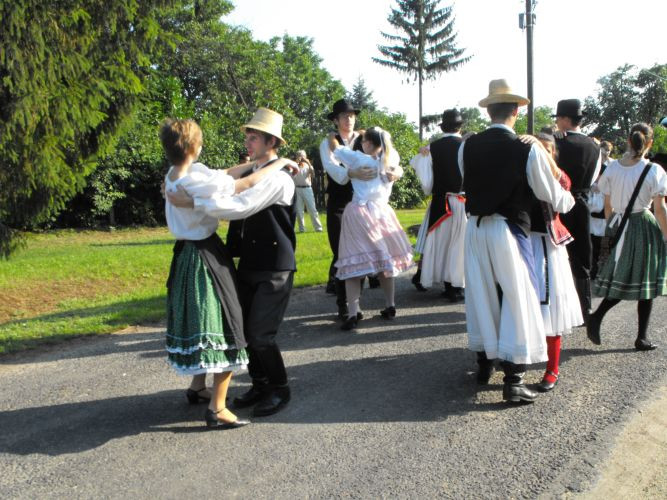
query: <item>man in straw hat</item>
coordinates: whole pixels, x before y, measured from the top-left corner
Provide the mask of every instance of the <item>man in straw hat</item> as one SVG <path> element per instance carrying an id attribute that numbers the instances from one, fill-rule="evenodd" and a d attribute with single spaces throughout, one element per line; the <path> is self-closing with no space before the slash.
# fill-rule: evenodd
<path id="1" fill-rule="evenodd" d="M 285 171 L 277 171 L 252 188 L 232 197 L 197 199 L 193 201 L 185 194 L 169 195 L 169 201 L 178 206 L 189 206 L 215 217 L 232 221 L 229 226 L 227 243 L 233 256 L 240 257 L 238 264 L 238 283 L 239 297 L 243 311 L 245 337 L 248 343 L 249 373 L 252 379 L 252 386 L 246 393 L 234 399 L 235 406 L 240 408 L 254 406 L 253 416 L 271 415 L 282 409 L 291 398 L 282 354 L 275 340 L 287 306 L 293 283 L 293 274 L 296 269 L 295 254 L 296 239 L 294 229 L 296 217 L 294 181 Z M 240 128 L 245 134 L 245 144 L 252 166 L 244 175 L 273 163 L 278 159 L 277 150 L 285 142 L 281 135 L 283 116 L 267 108 L 259 108 L 249 122 Z"/>
<path id="2" fill-rule="evenodd" d="M 329 147 L 329 141 L 326 137 L 320 144 L 320 158 L 324 169 L 327 174 L 327 233 L 333 257 L 330 265 L 329 274 L 330 281 L 327 287 L 327 291 L 335 291 L 339 318 L 345 320 L 348 315 L 348 308 L 344 282 L 335 278 L 336 270 L 334 264 L 338 259 L 338 255 L 342 216 L 345 207 L 353 198 L 353 189 L 349 179 L 351 175 L 363 180 L 369 180 L 376 175 L 374 169 L 364 168 L 351 171 L 336 161 Z M 332 111 L 326 117 L 336 125 L 336 138 L 339 144 L 347 146 L 351 149 L 358 151 L 362 151 L 360 134 L 354 130 L 357 116 L 361 110 L 354 108 L 346 99 L 340 99 L 334 103 Z"/>
<path id="3" fill-rule="evenodd" d="M 466 208 L 470 215 L 465 236 L 465 300 L 470 349 L 477 352 L 479 367 L 478 382 L 487 383 L 493 372 L 495 358 L 499 358 L 504 372 L 503 400 L 515 403 L 534 401 L 538 394 L 526 386 L 523 380 L 527 364 L 547 361 L 545 333 L 538 295 L 531 243 L 528 237 L 530 230 L 530 213 L 533 196 L 552 205 L 556 212 L 565 213 L 575 204 L 572 196 L 560 186 L 551 171 L 546 151 L 538 144 L 526 144 L 517 137 L 513 130 L 518 114 L 518 107 L 528 104 L 529 100 L 514 93 L 505 80 L 492 80 L 489 85 L 489 95 L 479 102 L 480 107 L 486 107 L 492 122 L 487 130 L 468 139 L 460 146 L 458 154 L 466 200 Z"/>
<path id="4" fill-rule="evenodd" d="M 592 263 L 592 243 L 590 233 L 590 210 L 587 203 L 591 186 L 598 177 L 601 167 L 601 153 L 599 145 L 592 139 L 581 132 L 580 125 L 585 114 L 582 110 L 581 102 L 577 99 L 566 99 L 558 102 L 555 117 L 559 133 L 556 138 L 556 146 L 558 153 L 558 164 L 572 180 L 571 191 L 575 198 L 575 206 L 570 212 L 561 216 L 562 221 L 573 236 L 574 241 L 567 246 L 570 264 L 581 307 L 585 324 L 592 309 L 590 275 Z"/>
<path id="5" fill-rule="evenodd" d="M 448 109 L 443 112 L 440 127 L 444 133 L 442 137 L 431 143 L 427 151 L 414 157 L 410 163 L 415 169 L 425 194 L 433 196 L 419 232 L 416 249 L 422 256 L 417 273 L 413 277 L 412 281 L 419 291 L 429 287 L 435 282 L 444 282 L 445 290 L 443 294 L 451 303 L 463 300 L 464 275 L 463 271 L 464 241 L 467 218 L 465 211 L 465 199 L 462 192 L 462 179 L 458 164 L 458 150 L 462 141 L 460 133 L 464 120 L 457 109 Z"/>

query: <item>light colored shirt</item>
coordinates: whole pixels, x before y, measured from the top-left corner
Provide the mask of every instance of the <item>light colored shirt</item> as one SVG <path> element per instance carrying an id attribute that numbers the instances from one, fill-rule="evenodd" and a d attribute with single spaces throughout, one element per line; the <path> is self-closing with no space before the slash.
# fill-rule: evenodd
<path id="1" fill-rule="evenodd" d="M 189 195 L 196 199 L 208 199 L 213 197 L 222 198 L 228 198 L 234 195 L 235 189 L 235 180 L 223 170 L 210 169 L 201 163 L 192 163 L 188 174 L 174 181 L 168 179 L 173 167 L 171 167 L 165 179 L 165 192 L 176 192 L 178 186 L 182 186 Z M 182 208 L 176 207 L 165 200 L 165 215 L 170 232 L 178 239 L 196 241 L 205 239 L 215 232 L 218 226 L 218 219 L 190 208 Z"/>
<path id="2" fill-rule="evenodd" d="M 311 187 L 311 175 L 314 170 L 312 166 L 307 164 L 308 163 L 303 163 L 303 167 L 299 167 L 298 173 L 294 175 L 293 180 L 296 187 L 305 187 L 303 186 Z"/>
<path id="3" fill-rule="evenodd" d="M 574 205 L 574 199 L 568 190 L 563 189 L 559 182 L 552 173 L 547 153 L 544 149 L 536 145 L 532 145 L 528 157 L 526 168 L 527 180 L 537 199 L 551 204 L 555 212 L 564 213 L 568 212 Z M 463 177 L 464 174 L 464 154 L 465 140 L 459 148 L 458 155 L 459 168 Z M 493 124 L 488 128 L 501 128 L 514 133 L 513 129 L 503 124 Z"/>
<path id="4" fill-rule="evenodd" d="M 334 158 L 351 170 L 365 167 L 369 167 L 375 169 L 377 173 L 376 177 L 370 180 L 351 179 L 353 188 L 353 201 L 360 204 L 365 204 L 369 201 L 375 201 L 388 203 L 392 188 L 393 182 L 388 181 L 382 165 L 382 157 L 375 158 L 360 151 L 354 151 L 347 147 L 343 147 L 339 146 L 333 153 Z M 389 159 L 389 164 L 392 168 L 392 174 L 400 177 L 403 172 L 400 166 L 400 157 L 396 151 L 392 149 Z"/>
<path id="5" fill-rule="evenodd" d="M 217 219 L 232 220 L 244 219 L 274 204 L 286 206 L 291 205 L 295 191 L 294 183 L 290 175 L 282 169 L 267 176 L 254 186 L 234 196 L 226 196 L 194 197 L 195 210 Z"/>
<path id="6" fill-rule="evenodd" d="M 618 214 L 624 213 L 641 174 L 648 161 L 643 159 L 631 166 L 624 166 L 617 160 L 612 161 L 598 180 L 598 188 L 603 194 L 610 196 L 610 200 L 613 211 Z M 632 209 L 633 214 L 649 208 L 655 196 L 667 196 L 667 174 L 657 164 L 653 164 L 643 182 Z"/>
<path id="7" fill-rule="evenodd" d="M 350 180 L 347 173 L 347 168 L 336 161 L 329 147 L 329 143 L 328 138 L 325 138 L 320 145 L 320 155 L 323 168 L 336 183 L 343 185 L 347 184 Z M 343 146 L 351 147 L 355 140 L 359 137 L 359 133 L 355 131 L 350 141 L 343 140 Z"/>
<path id="8" fill-rule="evenodd" d="M 433 161 L 430 153 L 425 156 L 419 153 L 410 160 L 410 164 L 414 169 L 420 182 L 423 191 L 425 195 L 430 195 L 433 187 Z M 457 133 L 445 133 L 440 137 L 461 137 L 461 135 Z"/>

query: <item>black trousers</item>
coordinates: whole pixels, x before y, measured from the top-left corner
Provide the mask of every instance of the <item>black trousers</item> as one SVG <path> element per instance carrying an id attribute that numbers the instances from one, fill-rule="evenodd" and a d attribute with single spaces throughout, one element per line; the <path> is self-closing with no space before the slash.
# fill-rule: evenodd
<path id="1" fill-rule="evenodd" d="M 239 297 L 243 311 L 245 337 L 248 343 L 248 353 L 250 361 L 248 367 L 250 376 L 254 384 L 259 386 L 266 385 L 278 387 L 287 385 L 287 375 L 281 353 L 276 341 L 276 337 L 287 307 L 293 284 L 293 271 L 258 271 L 238 270 Z"/>
<path id="2" fill-rule="evenodd" d="M 342 222 L 342 218 L 345 206 L 333 206 L 327 208 L 327 231 L 330 247 L 333 255 L 329 270 L 329 280 L 334 279 L 336 286 L 336 302 L 339 307 L 345 306 L 347 302 L 344 283 L 335 278 L 336 272 L 335 262 L 338 260 L 338 256 L 340 237 Z"/>
<path id="3" fill-rule="evenodd" d="M 590 211 L 584 200 L 576 199 L 575 204 L 571 211 L 560 215 L 561 220 L 570 232 L 574 239 L 574 241 L 566 246 L 568 253 L 574 279 L 586 279 L 590 277 L 590 273 L 592 260 L 592 245 L 590 231 Z"/>

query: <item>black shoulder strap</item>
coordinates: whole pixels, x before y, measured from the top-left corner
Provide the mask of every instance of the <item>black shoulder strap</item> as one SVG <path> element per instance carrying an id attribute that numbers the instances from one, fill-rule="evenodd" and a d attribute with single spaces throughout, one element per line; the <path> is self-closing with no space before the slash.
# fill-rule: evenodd
<path id="1" fill-rule="evenodd" d="M 610 246 L 613 247 L 617 244 L 620 238 L 627 220 L 629 217 L 641 187 L 653 163 L 648 162 L 641 174 L 638 180 L 629 202 L 626 208 L 620 223 L 617 231 L 613 237 L 610 242 Z"/>

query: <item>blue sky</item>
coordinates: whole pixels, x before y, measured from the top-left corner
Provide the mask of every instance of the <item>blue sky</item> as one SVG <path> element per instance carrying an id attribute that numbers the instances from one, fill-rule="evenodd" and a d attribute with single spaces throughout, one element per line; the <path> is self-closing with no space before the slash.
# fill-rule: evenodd
<path id="1" fill-rule="evenodd" d="M 554 108 L 559 99 L 576 97 L 582 99 L 595 93 L 597 79 L 627 62 L 645 68 L 657 63 L 667 63 L 667 52 L 664 33 L 667 16 L 667 0 L 538 0 L 535 10 L 537 17 L 534 39 L 535 106 L 548 105 Z M 416 122 L 418 113 L 418 93 L 416 84 L 404 84 L 405 76 L 373 63 L 370 57 L 379 56 L 377 46 L 384 43 L 380 31 L 393 31 L 386 19 L 394 2 L 390 0 L 339 0 L 334 2 L 317 0 L 235 0 L 236 10 L 225 18 L 225 22 L 249 28 L 257 39 L 265 40 L 285 34 L 311 37 L 325 67 L 349 89 L 361 75 L 380 105 L 392 111 L 403 111 L 411 121 Z M 525 10 L 525 0 L 459 0 L 453 4 L 459 43 L 473 59 L 454 73 L 442 74 L 424 87 L 424 114 L 436 113 L 453 106 L 475 106 L 487 93 L 489 79 L 506 78 L 519 94 L 526 94 L 526 34 L 519 29 L 518 15 Z M 443 0 L 443 6 L 452 4 Z"/>

